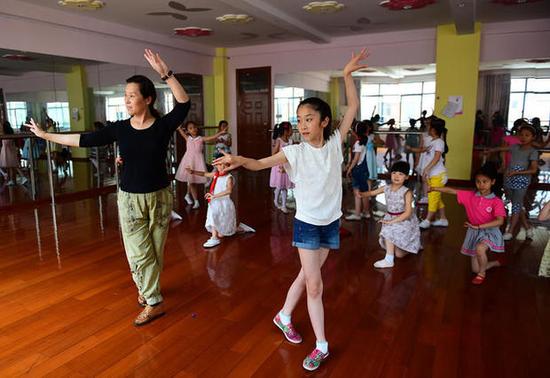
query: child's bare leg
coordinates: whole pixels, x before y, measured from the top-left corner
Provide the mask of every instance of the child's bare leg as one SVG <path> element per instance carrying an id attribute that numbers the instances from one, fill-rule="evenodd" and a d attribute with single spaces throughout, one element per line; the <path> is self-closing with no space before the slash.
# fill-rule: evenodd
<path id="1" fill-rule="evenodd" d="M 198 189 L 196 184 L 189 183 L 188 185 L 189 191 L 190 192 L 192 197 L 194 201 L 197 201 L 198 199 Z"/>
<path id="2" fill-rule="evenodd" d="M 403 250 L 395 246 L 395 251 L 394 249 L 395 254 L 395 257 L 400 258 L 402 258 L 406 256 L 409 252 Z"/>
<path id="3" fill-rule="evenodd" d="M 472 272 L 478 274 L 480 270 L 479 263 L 477 257 L 478 256 L 471 256 L 471 264 Z"/>
<path id="4" fill-rule="evenodd" d="M 478 275 L 483 276 L 485 276 L 487 268 L 488 262 L 487 256 L 486 251 L 487 253 L 488 248 L 485 244 L 481 243 L 479 243 L 476 247 L 476 256 L 479 266 L 479 270 Z"/>

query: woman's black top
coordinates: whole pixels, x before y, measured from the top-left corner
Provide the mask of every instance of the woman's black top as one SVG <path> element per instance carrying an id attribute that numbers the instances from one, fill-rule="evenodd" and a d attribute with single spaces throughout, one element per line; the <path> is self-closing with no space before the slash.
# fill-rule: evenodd
<path id="1" fill-rule="evenodd" d="M 183 123 L 190 109 L 190 101 L 183 103 L 177 103 L 171 112 L 158 119 L 147 129 L 139 130 L 132 127 L 129 119 L 118 121 L 98 131 L 80 135 L 80 147 L 92 147 L 110 144 L 116 141 L 119 146 L 120 155 L 123 160 L 120 188 L 124 191 L 132 193 L 150 193 L 167 187 L 169 183 L 166 167 L 166 155 L 169 141 L 175 130 Z"/>

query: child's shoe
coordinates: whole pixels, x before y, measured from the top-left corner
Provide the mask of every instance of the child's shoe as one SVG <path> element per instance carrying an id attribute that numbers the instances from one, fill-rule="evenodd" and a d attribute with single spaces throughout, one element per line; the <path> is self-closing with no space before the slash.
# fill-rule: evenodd
<path id="1" fill-rule="evenodd" d="M 203 245 L 204 248 L 211 248 L 216 246 L 220 244 L 221 242 L 219 239 L 212 237 L 206 241 Z"/>
<path id="2" fill-rule="evenodd" d="M 439 219 L 435 221 L 430 224 L 435 227 L 448 227 L 449 224 L 447 219 Z"/>
<path id="3" fill-rule="evenodd" d="M 290 323 L 286 325 L 283 324 L 280 318 L 279 314 L 277 314 L 273 319 L 273 323 L 282 331 L 286 339 L 290 342 L 296 344 L 298 344 L 302 342 L 302 338 L 300 334 L 295 330 L 293 325 Z"/>
<path id="4" fill-rule="evenodd" d="M 419 227 L 422 229 L 426 229 L 430 228 L 431 224 L 431 222 L 426 219 L 423 220 L 423 221 L 419 223 Z"/>
<path id="5" fill-rule="evenodd" d="M 193 199 L 190 193 L 187 193 L 184 198 L 188 205 L 193 205 Z"/>
<path id="6" fill-rule="evenodd" d="M 346 220 L 350 221 L 354 221 L 361 220 L 361 216 L 354 213 L 351 214 L 345 217 Z"/>
<path id="7" fill-rule="evenodd" d="M 282 210 L 280 211 L 286 214 L 290 212 L 289 211 L 286 206 L 283 206 L 278 209 Z"/>
<path id="8" fill-rule="evenodd" d="M 317 369 L 318 369 L 321 364 L 329 355 L 329 353 L 324 353 L 317 349 L 315 349 L 304 359 L 303 364 L 303 368 L 309 371 L 313 371 Z"/>
<path id="9" fill-rule="evenodd" d="M 198 200 L 195 200 L 192 209 L 198 209 L 200 206 L 200 204 Z"/>
<path id="10" fill-rule="evenodd" d="M 238 228 L 240 228 L 243 232 L 248 233 L 255 233 L 256 231 L 255 229 L 241 222 L 240 224 L 239 222 Z"/>
<path id="11" fill-rule="evenodd" d="M 364 212 L 362 213 L 361 214 L 361 218 L 365 219 L 369 219 L 371 218 L 371 214 L 367 212 L 366 213 Z"/>
<path id="12" fill-rule="evenodd" d="M 506 232 L 503 236 L 503 240 L 505 241 L 509 241 L 513 239 L 513 235 L 509 232 Z"/>
<path id="13" fill-rule="evenodd" d="M 532 227 L 525 229 L 525 238 L 530 240 L 534 240 L 534 228 Z"/>

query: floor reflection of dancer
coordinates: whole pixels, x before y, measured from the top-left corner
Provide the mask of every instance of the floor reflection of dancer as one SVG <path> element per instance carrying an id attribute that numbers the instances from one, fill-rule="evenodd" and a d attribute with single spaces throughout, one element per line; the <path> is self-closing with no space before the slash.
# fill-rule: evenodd
<path id="1" fill-rule="evenodd" d="M 138 290 L 138 303 L 145 308 L 135 319 L 134 324 L 138 326 L 145 324 L 164 314 L 163 299 L 160 290 L 160 274 L 163 264 L 163 252 L 167 234 L 173 200 L 165 164 L 168 144 L 175 130 L 185 119 L 190 107 L 189 97 L 160 56 L 147 49 L 144 56 L 151 66 L 169 86 L 176 101 L 174 109 L 162 118 L 154 107 L 156 92 L 153 82 L 144 76 L 136 75 L 129 78 L 125 89 L 125 106 L 131 118 L 113 123 L 99 131 L 86 134 L 58 134 L 45 132 L 33 120 L 27 125 L 36 136 L 60 144 L 78 147 L 102 146 L 118 142 L 121 156 L 124 162 L 118 199 L 119 216 L 126 253 L 132 274 Z"/>

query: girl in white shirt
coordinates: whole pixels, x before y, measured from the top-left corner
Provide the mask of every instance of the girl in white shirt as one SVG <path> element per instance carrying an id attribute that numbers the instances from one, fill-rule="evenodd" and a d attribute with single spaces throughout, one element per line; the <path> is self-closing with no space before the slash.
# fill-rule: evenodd
<path id="1" fill-rule="evenodd" d="M 324 309 L 322 299 L 323 286 L 321 268 L 327 257 L 330 249 L 339 249 L 339 220 L 341 216 L 342 184 L 341 166 L 343 162 L 342 149 L 341 145 L 349 130 L 359 107 L 359 101 L 351 73 L 367 66 L 359 63 L 368 56 L 364 48 L 358 55 L 353 55 L 344 68 L 344 78 L 348 108 L 338 130 L 331 132 L 331 108 L 325 101 L 317 98 L 309 98 L 302 101 L 297 108 L 298 128 L 304 143 L 286 146 L 275 155 L 258 160 L 228 154 L 214 161 L 215 165 L 230 164 L 228 170 L 242 166 L 250 170 L 261 170 L 284 164 L 289 177 L 295 185 L 296 211 L 294 226 L 293 246 L 298 248 L 302 268 L 288 291 L 284 306 L 273 320 L 276 325 L 283 333 L 287 340 L 293 343 L 300 343 L 303 339 L 291 324 L 291 315 L 303 292 L 306 291 L 309 316 L 317 340 L 315 349 L 303 360 L 303 367 L 307 370 L 316 370 L 329 355 L 324 326 Z"/>

